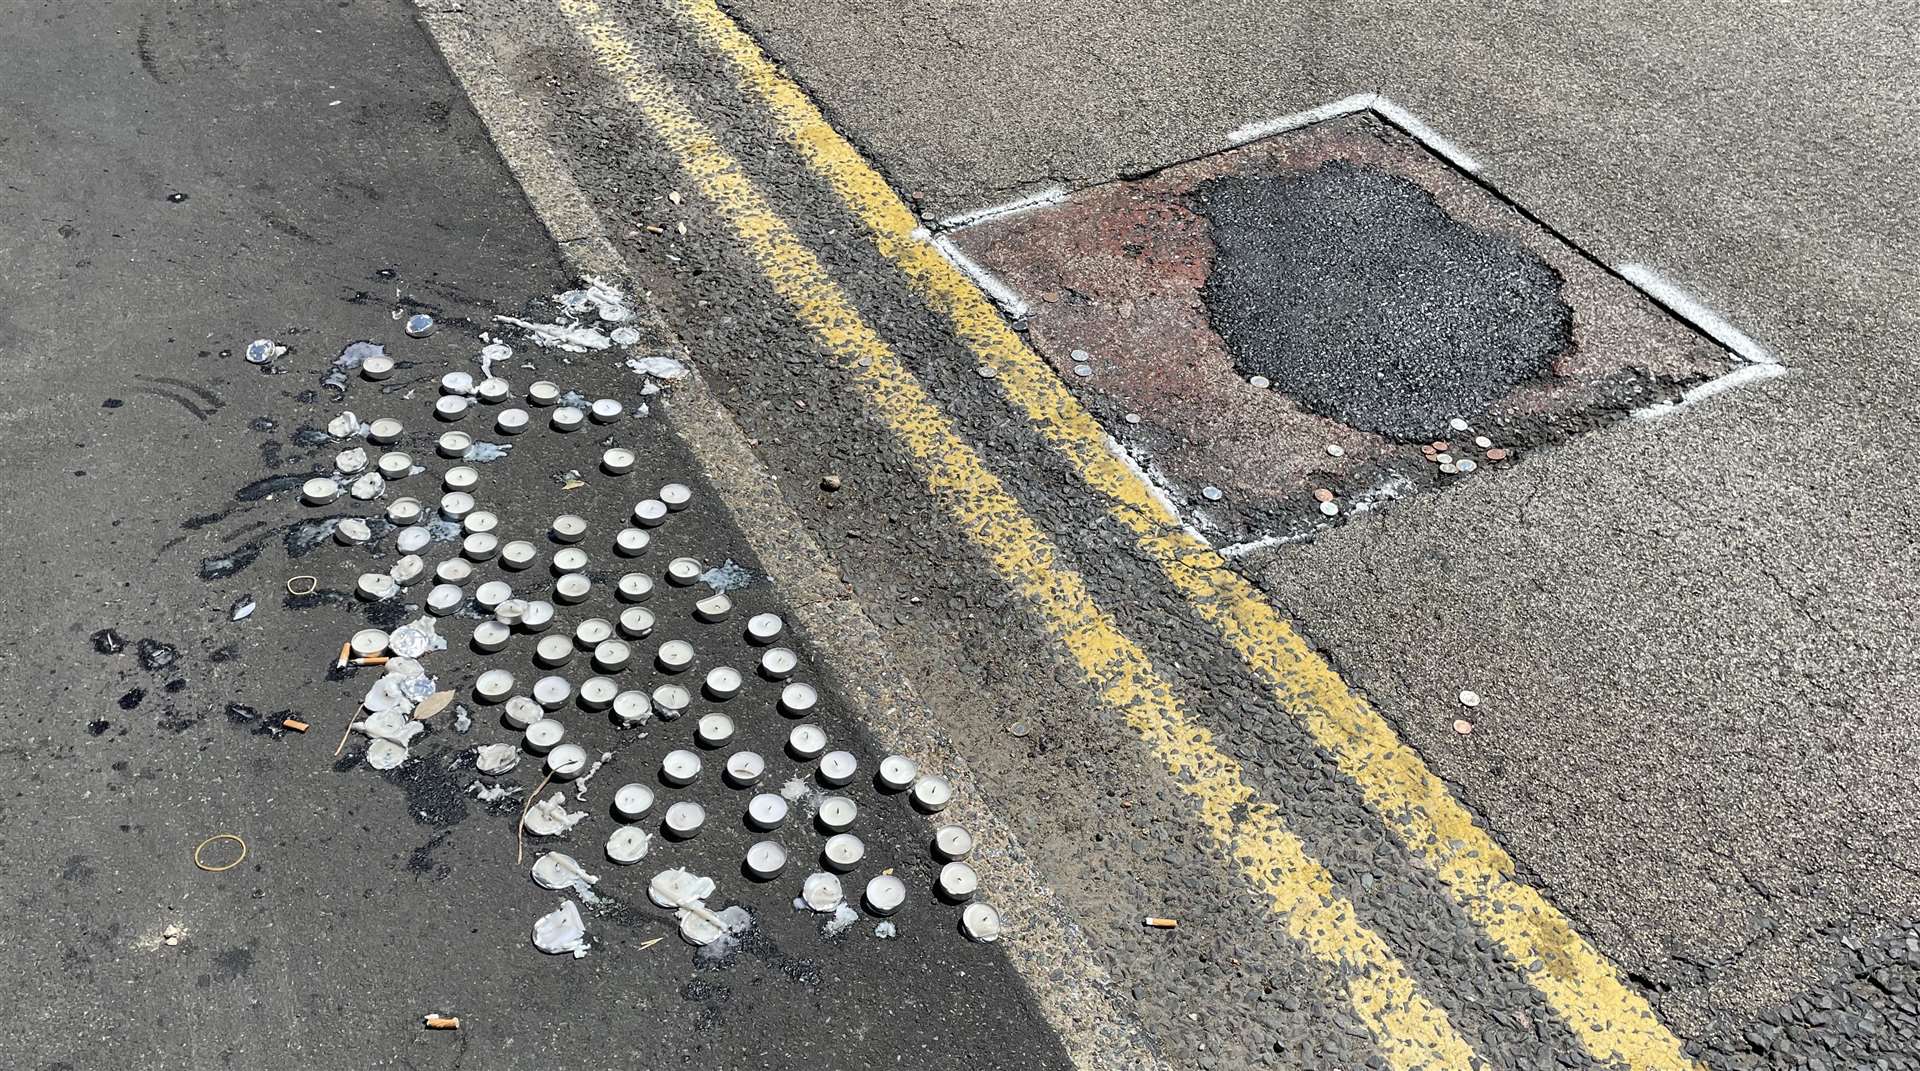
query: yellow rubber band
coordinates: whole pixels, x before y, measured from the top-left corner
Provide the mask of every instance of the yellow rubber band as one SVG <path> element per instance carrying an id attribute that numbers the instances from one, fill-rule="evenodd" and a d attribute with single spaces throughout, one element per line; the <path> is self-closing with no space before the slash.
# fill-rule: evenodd
<path id="1" fill-rule="evenodd" d="M 193 854 L 193 862 L 200 870 L 217 873 L 230 870 L 238 866 L 248 856 L 248 846 L 240 836 L 228 833 L 222 833 L 207 838 L 197 845 Z M 231 840 L 240 846 L 240 855 L 229 863 L 219 866 L 210 866 L 203 862 L 201 856 L 205 848 L 210 844 L 224 840 Z"/>

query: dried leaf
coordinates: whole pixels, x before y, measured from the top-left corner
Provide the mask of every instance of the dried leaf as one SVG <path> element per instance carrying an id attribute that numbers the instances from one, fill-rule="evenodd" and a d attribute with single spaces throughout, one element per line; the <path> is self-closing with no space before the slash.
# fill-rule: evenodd
<path id="1" fill-rule="evenodd" d="M 451 703 L 455 695 L 454 690 L 444 690 L 431 694 L 414 708 L 412 715 L 414 720 L 423 721 L 431 718 L 446 709 Z"/>

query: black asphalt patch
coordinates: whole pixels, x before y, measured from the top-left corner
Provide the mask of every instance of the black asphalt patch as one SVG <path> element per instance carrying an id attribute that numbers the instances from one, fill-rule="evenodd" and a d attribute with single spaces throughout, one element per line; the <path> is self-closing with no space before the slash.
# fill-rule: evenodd
<path id="1" fill-rule="evenodd" d="M 1542 258 L 1509 239 L 1476 231 L 1448 215 L 1427 191 L 1403 176 L 1335 160 L 1300 176 L 1230 176 L 1200 186 L 1197 205 L 1211 224 L 1217 259 L 1203 295 L 1211 321 L 1245 376 L 1259 375 L 1310 410 L 1362 430 L 1413 442 L 1442 436 L 1453 417 L 1476 418 L 1514 387 L 1543 375 L 1571 340 L 1572 312 L 1560 295 L 1561 277 Z"/>

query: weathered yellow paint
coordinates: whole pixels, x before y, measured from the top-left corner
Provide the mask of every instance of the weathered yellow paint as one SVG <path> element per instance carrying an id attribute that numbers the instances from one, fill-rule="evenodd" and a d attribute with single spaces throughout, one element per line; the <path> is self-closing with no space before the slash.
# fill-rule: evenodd
<path id="1" fill-rule="evenodd" d="M 767 280 L 813 337 L 861 387 L 870 409 L 908 451 L 934 496 L 995 568 L 1023 597 L 1106 701 L 1152 749 L 1183 791 L 1196 798 L 1203 823 L 1280 916 L 1290 936 L 1329 967 L 1393 1068 L 1452 1071 L 1476 1066 L 1471 1050 L 1442 1010 L 1421 994 L 1397 957 L 1336 890 L 1331 876 L 1246 782 L 1240 763 L 1214 745 L 1210 731 L 1189 721 L 1173 685 L 1094 601 L 1083 580 L 954 428 L 920 383 L 670 85 L 639 61 L 630 43 L 592 0 L 557 0 L 601 67 L 731 229 Z"/>
<path id="2" fill-rule="evenodd" d="M 883 255 L 895 264 L 927 305 L 947 318 L 981 363 L 995 368 L 1000 389 L 1071 463 L 1183 595 L 1272 689 L 1280 705 L 1300 720 L 1403 843 L 1435 871 L 1467 914 L 1491 937 L 1595 1057 L 1635 1071 L 1695 1071 L 1678 1038 L 1659 1022 L 1648 1003 L 1622 980 L 1616 966 L 1577 933 L 1559 909 L 1515 876 L 1513 861 L 1370 705 L 1353 691 L 1249 582 L 1231 570 L 1208 545 L 1179 526 L 1131 469 L 1114 454 L 1104 431 L 1053 372 L 1005 323 L 983 294 L 927 241 L 914 214 L 883 179 L 712 0 L 667 0 L 703 43 L 732 62 L 740 87 L 767 107 L 784 135 L 866 228 Z"/>

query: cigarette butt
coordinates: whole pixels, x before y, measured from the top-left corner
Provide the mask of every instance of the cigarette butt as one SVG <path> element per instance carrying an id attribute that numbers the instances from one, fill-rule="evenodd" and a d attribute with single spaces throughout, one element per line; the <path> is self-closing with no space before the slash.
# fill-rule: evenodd
<path id="1" fill-rule="evenodd" d="M 1144 923 L 1147 927 L 1161 929 L 1172 929 L 1177 928 L 1179 924 L 1178 920 L 1173 918 L 1148 916 L 1144 919 Z"/>
<path id="2" fill-rule="evenodd" d="M 293 718 L 288 718 L 283 720 L 282 727 L 295 731 L 303 733 L 307 731 L 310 727 L 309 723 Z"/>
<path id="3" fill-rule="evenodd" d="M 337 662 L 337 668 L 344 668 L 347 664 L 351 654 L 351 640 L 343 642 Z"/>
<path id="4" fill-rule="evenodd" d="M 349 664 L 358 666 L 365 665 L 370 666 L 387 664 L 390 659 L 386 656 L 366 656 L 368 657 L 355 658 L 350 660 Z"/>
<path id="5" fill-rule="evenodd" d="M 423 1018 L 423 1023 L 426 1029 L 435 1030 L 456 1030 L 460 1028 L 461 1022 L 458 1016 L 445 1016 L 437 1014 L 425 1014 Z"/>

